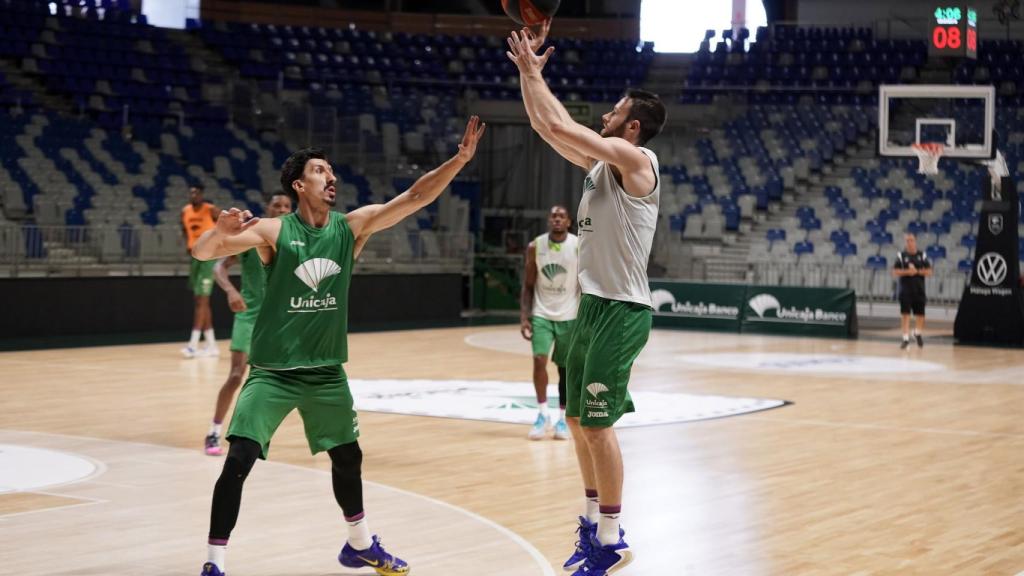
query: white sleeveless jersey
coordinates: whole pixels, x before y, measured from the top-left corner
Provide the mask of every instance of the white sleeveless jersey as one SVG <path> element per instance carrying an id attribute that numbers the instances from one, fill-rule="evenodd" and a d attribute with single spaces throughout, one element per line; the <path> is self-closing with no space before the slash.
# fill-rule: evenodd
<path id="1" fill-rule="evenodd" d="M 579 245 L 578 237 L 569 233 L 563 242 L 557 243 L 549 240 L 548 233 L 537 237 L 534 242 L 538 275 L 534 290 L 533 315 L 552 321 L 568 321 L 576 318 L 580 295 L 578 279 Z"/>
<path id="2" fill-rule="evenodd" d="M 647 196 L 640 198 L 630 196 L 615 179 L 611 166 L 603 161 L 597 162 L 585 178 L 584 189 L 578 212 L 578 230 L 580 238 L 580 281 L 582 292 L 607 299 L 632 302 L 652 306 L 647 274 L 647 267 L 657 223 L 660 200 L 660 177 L 657 157 L 650 149 L 640 148 L 650 160 L 656 178 L 654 190 Z"/>

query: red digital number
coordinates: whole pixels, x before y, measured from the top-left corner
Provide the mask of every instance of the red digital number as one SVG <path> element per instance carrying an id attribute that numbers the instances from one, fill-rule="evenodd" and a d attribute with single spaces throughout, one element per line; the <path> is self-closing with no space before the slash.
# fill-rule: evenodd
<path id="1" fill-rule="evenodd" d="M 947 29 L 948 41 L 948 47 L 952 49 L 957 49 L 961 47 L 961 33 L 959 28 L 951 27 Z"/>
<path id="2" fill-rule="evenodd" d="M 962 44 L 961 33 L 959 28 L 955 27 L 945 27 L 937 26 L 933 31 L 933 46 L 938 49 L 959 49 Z M 970 44 L 971 37 L 970 34 L 968 39 Z"/>
<path id="3" fill-rule="evenodd" d="M 977 51 L 977 41 L 976 32 L 974 29 L 968 28 L 967 33 L 967 44 L 968 50 L 973 51 Z"/>

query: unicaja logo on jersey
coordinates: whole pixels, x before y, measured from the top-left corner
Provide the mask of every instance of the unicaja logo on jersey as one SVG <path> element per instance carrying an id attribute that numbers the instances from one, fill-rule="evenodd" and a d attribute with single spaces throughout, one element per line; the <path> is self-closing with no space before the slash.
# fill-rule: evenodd
<path id="1" fill-rule="evenodd" d="M 586 175 L 584 182 L 584 192 L 591 192 L 596 190 L 596 185 L 590 175 Z"/>
<path id="2" fill-rule="evenodd" d="M 321 298 L 317 293 L 319 286 L 324 280 L 341 272 L 341 267 L 334 261 L 324 258 L 314 258 L 304 262 L 297 267 L 294 272 L 297 277 L 314 292 L 306 296 L 294 296 L 290 298 L 290 312 L 316 312 L 337 310 L 337 298 L 328 293 Z"/>
<path id="3" fill-rule="evenodd" d="M 331 276 L 341 273 L 341 267 L 335 262 L 329 259 L 323 258 L 314 258 L 304 262 L 297 267 L 294 272 L 302 282 L 315 291 L 323 280 Z"/>
<path id="4" fill-rule="evenodd" d="M 568 277 L 568 270 L 558 263 L 549 263 L 541 268 L 541 272 L 551 285 L 550 289 L 554 291 L 564 292 L 565 288 L 565 283 Z M 555 280 L 560 278 L 560 281 Z"/>

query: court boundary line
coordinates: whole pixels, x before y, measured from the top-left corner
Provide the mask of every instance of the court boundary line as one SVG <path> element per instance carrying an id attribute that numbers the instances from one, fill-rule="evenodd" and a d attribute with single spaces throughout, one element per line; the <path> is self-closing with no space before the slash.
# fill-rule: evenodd
<path id="1" fill-rule="evenodd" d="M 505 536 L 529 555 L 539 567 L 542 576 L 557 576 L 548 559 L 523 537 L 510 529 L 490 519 L 455 505 L 432 497 L 369 480 L 363 480 L 364 483 L 395 493 L 420 499 L 448 509 L 489 526 Z M 151 443 L 115 440 L 95 437 L 44 432 L 0 429 L 0 432 L 12 432 L 16 434 L 82 439 L 100 442 L 118 443 L 162 448 L 181 452 L 192 453 L 188 449 Z M 323 476 L 330 475 L 329 471 L 276 461 L 264 461 L 263 463 L 313 472 Z M 88 481 L 84 478 L 61 485 L 71 485 Z M 38 511 L 64 509 L 68 507 L 52 508 Z M 92 502 L 81 505 L 91 505 L 97 502 Z M 104 466 L 104 473 L 108 469 Z"/>

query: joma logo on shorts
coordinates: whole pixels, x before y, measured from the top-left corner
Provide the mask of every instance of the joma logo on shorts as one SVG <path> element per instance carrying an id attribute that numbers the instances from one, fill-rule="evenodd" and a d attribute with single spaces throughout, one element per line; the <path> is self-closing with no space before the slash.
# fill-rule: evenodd
<path id="1" fill-rule="evenodd" d="M 605 411 L 587 411 L 587 417 L 592 418 L 604 418 L 609 417 L 609 413 Z"/>

